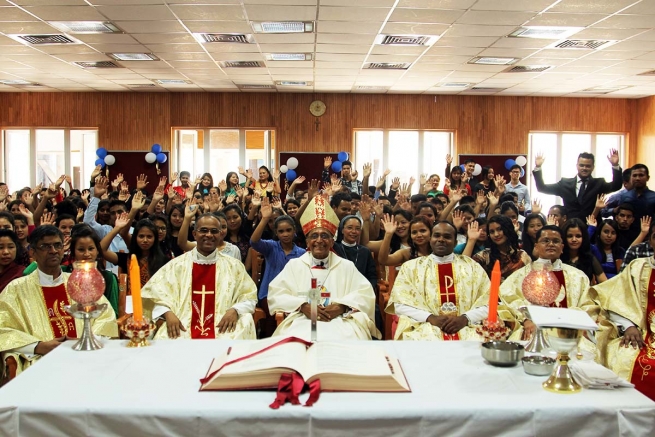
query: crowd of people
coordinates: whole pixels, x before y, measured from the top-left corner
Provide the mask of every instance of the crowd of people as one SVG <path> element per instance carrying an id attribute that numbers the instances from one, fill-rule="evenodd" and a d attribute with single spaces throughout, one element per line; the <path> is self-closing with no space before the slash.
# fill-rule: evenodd
<path id="1" fill-rule="evenodd" d="M 96 167 L 87 190 L 74 189 L 66 175 L 48 185 L 12 191 L 0 184 L 0 347 L 5 379 L 14 375 L 82 329 L 60 306 L 70 301 L 61 290 L 76 261 L 95 261 L 105 280 L 104 297 L 112 309 L 94 323 L 94 330 L 115 338 L 125 309 L 119 297 L 118 274 L 130 274 L 130 256 L 137 256 L 146 315 L 157 323 L 155 338 L 252 338 L 279 335 L 310 336 L 311 298 L 317 299 L 318 339 L 431 339 L 449 340 L 478 338 L 474 326 L 488 316 L 489 279 L 496 261 L 500 265 L 502 280 L 499 316 L 514 330 L 513 337 L 527 339 L 536 328 L 518 308 L 527 303 L 521 291 L 522 278 L 538 263 L 550 265 L 561 284 L 561 292 L 553 305 L 585 310 L 602 325 L 596 336 L 585 339 L 585 347 L 601 363 L 630 378 L 635 362 L 653 362 L 655 298 L 653 266 L 655 194 L 648 189 L 649 169 L 641 163 L 622 171 L 616 150 L 607 157 L 614 173 L 612 182 L 592 177 L 596 158 L 590 153 L 579 154 L 576 176 L 546 185 L 541 169 L 546 158 L 538 154 L 532 173 L 538 193 L 531 193 L 520 180 L 522 168 L 516 165 L 509 169 L 509 181 L 484 164 L 479 179 L 473 175 L 476 162 L 468 159 L 461 167 L 446 156 L 446 180 L 435 174 L 418 176 L 418 194 L 411 194 L 416 178 L 387 180 L 390 170 L 370 184 L 372 164 L 364 163 L 361 182 L 350 161 L 343 161 L 341 173 L 331 173 L 331 158 L 325 157 L 323 174 L 299 176 L 289 184 L 280 180 L 280 171 L 261 166 L 256 172 L 240 168 L 217 183 L 209 172 L 193 178 L 186 170 L 153 182 L 141 174 L 132 189 L 120 174 L 110 181 Z M 386 308 L 380 308 L 377 296 L 379 275 L 387 269 L 399 270 Z M 559 195 L 563 203 L 543 212 L 537 195 Z M 264 258 L 257 284 L 250 276 L 257 257 Z M 655 399 L 655 382 L 643 376 L 649 388 L 637 387 Z M 394 318 L 393 332 L 384 333 L 383 314 Z M 258 307 L 265 315 L 257 327 L 252 316 Z M 634 355 L 631 363 L 625 359 L 626 350 Z"/>

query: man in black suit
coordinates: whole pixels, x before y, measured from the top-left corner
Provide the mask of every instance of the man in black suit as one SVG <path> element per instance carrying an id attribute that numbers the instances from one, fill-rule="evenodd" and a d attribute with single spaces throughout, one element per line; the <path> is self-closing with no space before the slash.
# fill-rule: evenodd
<path id="1" fill-rule="evenodd" d="M 578 218 L 584 221 L 594 210 L 598 195 L 618 191 L 622 186 L 622 173 L 619 163 L 619 155 L 617 150 L 612 149 L 608 158 L 613 170 L 613 179 L 611 183 L 607 182 L 602 178 L 591 178 L 595 163 L 594 155 L 590 153 L 582 153 L 578 156 L 577 165 L 578 175 L 573 178 L 563 178 L 555 184 L 544 184 L 541 168 L 545 160 L 543 154 L 538 154 L 535 159 L 535 166 L 533 173 L 537 190 L 542 193 L 561 197 L 568 212 L 568 218 Z"/>

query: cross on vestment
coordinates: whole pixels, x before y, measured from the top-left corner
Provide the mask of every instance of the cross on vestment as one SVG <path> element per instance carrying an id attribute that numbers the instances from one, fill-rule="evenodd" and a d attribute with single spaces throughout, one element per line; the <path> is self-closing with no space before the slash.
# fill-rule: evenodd
<path id="1" fill-rule="evenodd" d="M 199 321 L 201 325 L 196 327 L 201 331 L 201 335 L 206 336 L 209 329 L 204 327 L 205 323 L 205 299 L 207 295 L 212 295 L 216 293 L 213 291 L 206 291 L 205 284 L 200 291 L 193 291 L 193 294 L 201 295 L 201 302 L 199 314 Z M 208 320 L 213 317 L 213 309 L 211 314 L 207 316 Z"/>

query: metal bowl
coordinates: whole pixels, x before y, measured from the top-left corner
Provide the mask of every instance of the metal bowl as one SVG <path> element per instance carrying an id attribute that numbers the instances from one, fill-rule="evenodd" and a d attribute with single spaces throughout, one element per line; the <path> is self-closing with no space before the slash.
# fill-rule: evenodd
<path id="1" fill-rule="evenodd" d="M 550 357 L 544 356 L 535 355 L 522 358 L 522 362 L 525 373 L 536 376 L 546 376 L 551 374 L 556 362 L 556 360 Z"/>
<path id="2" fill-rule="evenodd" d="M 515 342 L 491 341 L 482 344 L 482 357 L 494 366 L 505 367 L 515 366 L 524 355 L 525 351 L 524 346 Z"/>

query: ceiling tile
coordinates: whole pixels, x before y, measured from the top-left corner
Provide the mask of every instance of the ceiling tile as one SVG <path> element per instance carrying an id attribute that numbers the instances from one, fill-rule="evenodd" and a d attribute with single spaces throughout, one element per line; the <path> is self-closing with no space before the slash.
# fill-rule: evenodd
<path id="1" fill-rule="evenodd" d="M 388 54 L 383 55 L 369 55 L 365 62 L 369 62 L 394 63 L 401 62 L 407 62 L 411 63 L 417 60 L 417 55 Z"/>
<path id="2" fill-rule="evenodd" d="M 208 60 L 212 59 L 204 52 L 152 52 L 161 59 L 166 61 L 177 60 L 193 60 L 197 61 Z"/>
<path id="3" fill-rule="evenodd" d="M 243 3 L 247 5 L 250 4 L 262 5 L 266 4 L 275 5 L 295 5 L 300 6 L 304 5 L 309 6 L 317 6 L 317 0 L 242 0 Z M 198 3 L 205 3 L 205 0 L 191 0 Z M 223 0 L 214 0 L 214 2 L 219 3 L 223 3 Z M 237 3 L 239 3 L 239 0 L 233 0 Z M 321 3 L 323 4 L 326 2 L 322 1 Z"/>
<path id="4" fill-rule="evenodd" d="M 58 30 L 42 22 L 31 22 L 0 22 L 0 32 L 7 34 L 50 34 L 59 33 Z"/>
<path id="5" fill-rule="evenodd" d="M 351 69 L 360 69 L 363 63 L 359 61 L 349 61 L 351 62 L 345 61 L 332 61 L 328 62 L 316 61 L 316 67 L 319 69 L 332 69 L 336 68 Z"/>
<path id="6" fill-rule="evenodd" d="M 634 37 L 638 38 L 640 34 L 645 33 L 643 29 L 611 29 L 602 27 L 603 21 L 596 26 L 591 27 L 574 34 L 571 38 L 580 39 L 595 39 L 618 40 Z"/>
<path id="7" fill-rule="evenodd" d="M 48 54 L 56 55 L 59 54 L 78 54 L 82 53 L 91 54 L 97 54 L 98 52 L 90 47 L 85 45 L 78 44 L 76 45 L 54 45 L 44 46 L 40 47 L 40 50 Z"/>
<path id="8" fill-rule="evenodd" d="M 255 53 L 212 53 L 212 58 L 217 61 L 241 60 L 244 61 L 264 61 L 264 57 L 261 53 L 257 52 Z"/>
<path id="9" fill-rule="evenodd" d="M 171 33 L 169 34 L 133 34 L 134 38 L 139 42 L 143 44 L 158 44 L 181 43 L 196 43 L 195 38 L 191 34 L 187 33 Z"/>
<path id="10" fill-rule="evenodd" d="M 497 40 L 491 47 L 508 48 L 523 48 L 538 49 L 546 47 L 553 44 L 555 41 L 546 39 L 526 38 L 521 38 L 505 37 Z"/>
<path id="11" fill-rule="evenodd" d="M 478 0 L 471 8 L 472 10 L 493 11 L 502 11 L 541 12 L 553 3 L 555 0 L 530 0 L 529 2 L 512 0 Z"/>
<path id="12" fill-rule="evenodd" d="M 150 20 L 174 20 L 175 16 L 171 12 L 166 6 L 153 5 L 135 6 L 101 6 L 97 7 L 97 10 L 111 20 L 141 21 L 145 16 Z M 130 31 L 138 31 L 137 29 L 127 30 Z"/>
<path id="13" fill-rule="evenodd" d="M 313 52 L 314 48 L 314 44 L 260 44 L 261 51 L 265 53 L 282 53 L 286 52 L 297 53 L 304 53 Z"/>
<path id="14" fill-rule="evenodd" d="M 411 55 L 415 57 L 425 52 L 428 47 L 422 46 L 412 46 L 406 47 L 389 45 L 385 46 L 381 45 L 374 45 L 371 54 L 394 54 Z"/>
<path id="15" fill-rule="evenodd" d="M 455 54 L 460 55 L 474 56 L 478 54 L 484 48 L 476 47 L 447 47 L 433 46 L 428 50 L 427 55 L 446 55 Z"/>
<path id="16" fill-rule="evenodd" d="M 255 40 L 261 44 L 313 44 L 317 36 L 313 33 L 299 33 L 297 34 L 255 34 Z M 349 35 L 352 37 L 356 38 L 360 35 Z"/>
<path id="17" fill-rule="evenodd" d="M 370 46 L 355 45 L 341 44 L 317 44 L 316 48 L 316 52 L 327 53 L 368 53 Z"/>
<path id="18" fill-rule="evenodd" d="M 38 21 L 38 18 L 25 12 L 18 7 L 10 6 L 4 6 L 0 8 L 0 22 L 23 21 Z"/>
<path id="19" fill-rule="evenodd" d="M 252 27 L 245 21 L 188 21 L 188 20 L 183 23 L 191 32 L 198 33 L 241 33 L 248 34 L 253 33 Z"/>
<path id="20" fill-rule="evenodd" d="M 655 3 L 651 0 L 645 0 L 637 3 L 633 0 L 604 0 L 605 2 L 612 3 L 616 3 L 624 6 L 627 4 L 636 3 L 635 5 L 628 8 L 621 13 L 628 14 L 655 14 Z"/>
<path id="21" fill-rule="evenodd" d="M 602 60 L 616 60 L 637 59 L 641 56 L 646 54 L 646 51 L 615 51 L 601 50 L 585 57 L 585 59 Z"/>
<path id="22" fill-rule="evenodd" d="M 53 5 L 58 5 L 62 6 L 67 5 L 88 5 L 84 0 L 12 0 L 13 3 L 20 6 L 33 6 L 46 5 L 44 6 Z"/>
<path id="23" fill-rule="evenodd" d="M 648 15 L 613 15 L 599 23 L 598 27 L 625 29 L 649 29 L 653 28 L 653 17 Z"/>
<path id="24" fill-rule="evenodd" d="M 148 44 L 144 46 L 144 50 L 148 51 L 157 52 L 204 52 L 201 45 L 198 43 L 191 43 L 169 44 L 158 44 L 154 43 L 152 44 Z"/>
<path id="25" fill-rule="evenodd" d="M 477 47 L 484 48 L 489 46 L 496 42 L 499 39 L 495 37 L 455 37 L 451 38 L 445 37 L 438 40 L 433 47 L 441 46 L 456 47 Z"/>
<path id="26" fill-rule="evenodd" d="M 202 45 L 202 48 L 206 49 L 209 53 L 237 53 L 241 52 L 246 53 L 258 52 L 260 51 L 259 47 L 255 44 L 249 44 L 227 43 L 207 43 Z"/>
<path id="27" fill-rule="evenodd" d="M 512 25 L 517 26 L 522 24 L 534 17 L 535 13 L 525 12 L 515 12 L 493 11 L 468 11 L 457 20 L 457 24 L 469 24 L 492 25 Z"/>
<path id="28" fill-rule="evenodd" d="M 562 26 L 585 27 L 597 22 L 598 21 L 607 17 L 607 15 L 597 14 L 580 14 L 558 13 L 545 13 L 536 17 L 528 22 L 527 25 L 532 26 Z"/>
<path id="29" fill-rule="evenodd" d="M 116 21 L 115 24 L 126 32 L 138 34 L 143 33 L 164 33 L 183 32 L 187 32 L 185 28 L 176 20 L 161 20 L 159 21 Z"/>
<path id="30" fill-rule="evenodd" d="M 379 23 L 375 22 L 371 23 L 362 22 L 330 21 L 319 21 L 317 24 L 317 31 L 320 33 L 342 33 L 365 34 L 377 34 L 381 26 L 381 22 Z"/>
<path id="31" fill-rule="evenodd" d="M 61 20 L 69 20 L 73 19 L 79 21 L 92 20 L 103 21 L 107 19 L 94 8 L 90 6 L 36 6 L 26 8 L 26 10 L 42 19 L 46 21 Z"/>
<path id="32" fill-rule="evenodd" d="M 470 36 L 477 37 L 501 37 L 509 34 L 516 29 L 516 26 L 473 25 L 461 24 L 454 24 L 444 36 L 451 37 L 466 37 Z"/>
<path id="33" fill-rule="evenodd" d="M 437 36 L 442 34 L 447 31 L 450 25 L 444 24 L 436 24 L 414 23 L 400 23 L 388 22 L 384 27 L 381 33 L 386 34 L 416 35 L 435 35 Z"/>
<path id="34" fill-rule="evenodd" d="M 636 2 L 638 0 L 564 0 L 554 5 L 549 11 L 555 12 L 576 13 L 595 13 L 612 14 L 617 12 Z"/>
<path id="35" fill-rule="evenodd" d="M 356 3 L 358 7 L 392 7 L 396 0 L 357 0 Z M 351 0 L 321 0 L 321 6 L 353 6 L 353 1 Z M 260 0 L 250 0 L 255 2 Z"/>
<path id="36" fill-rule="evenodd" d="M 292 20 L 311 21 L 316 20 L 316 7 L 312 6 L 282 6 L 260 5 L 246 5 L 245 7 L 248 19 L 254 21 L 277 20 L 281 20 L 288 21 Z"/>
<path id="37" fill-rule="evenodd" d="M 75 38 L 88 44 L 138 44 L 140 43 L 131 36 L 132 35 L 126 34 L 76 34 Z"/>
<path id="38" fill-rule="evenodd" d="M 316 53 L 316 58 L 315 56 L 317 67 L 319 63 L 318 61 L 323 61 L 338 62 L 344 61 L 363 62 L 367 54 L 354 54 L 332 53 Z M 329 62 L 325 63 L 329 65 Z"/>
<path id="39" fill-rule="evenodd" d="M 465 13 L 461 10 L 431 9 L 418 9 L 402 8 L 400 9 L 395 9 L 389 18 L 389 22 L 431 23 L 436 23 L 449 24 L 453 23 Z"/>
<path id="40" fill-rule="evenodd" d="M 265 61 L 266 65 L 270 70 L 271 72 L 285 70 L 284 72 L 291 71 L 298 74 L 303 73 L 312 74 L 313 70 L 313 61 L 296 61 L 292 62 L 286 61 Z"/>
<path id="41" fill-rule="evenodd" d="M 387 16 L 391 8 L 373 8 L 351 7 L 331 7 L 327 6 L 320 8 L 319 17 L 320 20 L 333 21 L 352 21 L 356 22 L 360 21 L 367 22 L 382 22 Z"/>
<path id="42" fill-rule="evenodd" d="M 99 52 L 104 53 L 146 53 L 151 51 L 145 46 L 138 44 L 93 44 L 92 47 Z"/>
<path id="43" fill-rule="evenodd" d="M 245 19 L 242 7 L 238 5 L 171 5 L 170 8 L 177 17 L 183 20 L 241 20 Z"/>
<path id="44" fill-rule="evenodd" d="M 375 39 L 375 35 L 369 35 L 363 34 L 359 35 L 345 34 L 318 34 L 316 39 L 318 44 L 352 44 L 369 45 L 373 44 Z"/>

